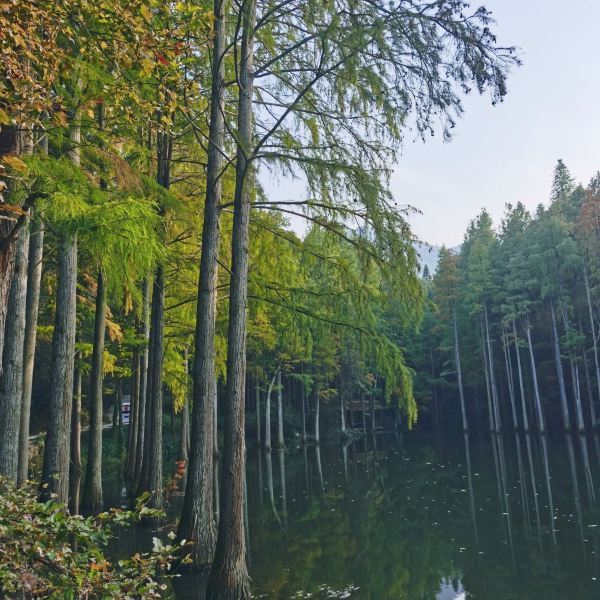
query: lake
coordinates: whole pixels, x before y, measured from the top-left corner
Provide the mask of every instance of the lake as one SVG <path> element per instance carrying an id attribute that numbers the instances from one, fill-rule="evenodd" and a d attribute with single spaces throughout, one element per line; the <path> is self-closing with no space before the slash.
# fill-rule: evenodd
<path id="1" fill-rule="evenodd" d="M 380 434 L 343 443 L 331 442 L 267 453 L 254 449 L 248 452 L 247 483 L 248 561 L 256 597 L 268 598 L 437 599 L 485 599 L 578 600 L 600 598 L 600 488 L 600 441 L 597 436 L 542 436 L 508 433 L 501 435 L 442 436 L 417 431 L 400 434 Z M 184 575 L 173 582 L 173 595 L 179 600 L 203 599 L 203 576 Z M 117 541 L 119 553 L 149 547 L 153 532 L 140 528 L 123 533 Z M 117 504 L 123 484 L 114 481 L 107 484 L 106 499 Z M 171 511 L 176 514 L 181 497 L 173 497 Z"/>

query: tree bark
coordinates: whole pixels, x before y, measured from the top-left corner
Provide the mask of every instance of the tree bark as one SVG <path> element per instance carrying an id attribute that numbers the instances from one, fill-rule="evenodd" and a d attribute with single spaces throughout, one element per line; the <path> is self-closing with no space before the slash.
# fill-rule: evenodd
<path id="1" fill-rule="evenodd" d="M 259 447 L 262 445 L 261 422 L 261 403 L 260 384 L 258 376 L 257 376 L 255 384 L 256 421 L 256 428 L 257 444 Z"/>
<path id="2" fill-rule="evenodd" d="M 501 423 L 501 418 L 497 385 L 495 373 L 493 353 L 493 349 L 490 335 L 487 304 L 484 304 L 485 324 L 489 366 L 490 370 L 490 381 L 491 385 L 493 406 L 494 410 L 495 432 L 500 433 L 502 428 Z"/>
<path id="3" fill-rule="evenodd" d="M 600 364 L 598 348 L 598 335 L 594 319 L 588 275 L 587 270 L 584 266 L 584 279 L 590 324 L 590 328 L 592 336 L 595 371 L 596 375 L 597 392 L 600 397 Z M 593 401 L 590 405 L 590 409 L 592 416 L 592 426 L 596 427 L 597 421 L 595 407 Z"/>
<path id="4" fill-rule="evenodd" d="M 242 40 L 240 60 L 236 176 L 232 238 L 231 246 L 232 262 L 230 286 L 226 400 L 224 410 L 225 420 L 220 517 L 216 549 L 207 587 L 207 600 L 220 600 L 227 599 L 244 600 L 250 597 L 250 581 L 247 570 L 243 512 L 245 472 L 245 423 L 246 335 L 250 196 L 248 188 L 253 120 L 253 71 L 254 33 L 256 21 L 256 0 L 248 0 L 242 7 Z"/>
<path id="5" fill-rule="evenodd" d="M 81 417 L 82 395 L 82 375 L 81 368 L 77 367 L 75 375 L 75 394 L 73 400 L 71 423 L 71 438 L 70 461 L 69 484 L 69 507 L 71 514 L 78 514 L 80 509 L 81 458 Z"/>
<path id="6" fill-rule="evenodd" d="M 140 482 L 144 453 L 147 397 L 148 370 L 149 358 L 149 340 L 150 324 L 149 320 L 150 312 L 150 280 L 147 276 L 144 281 L 142 316 L 142 322 L 143 336 L 145 344 L 141 354 L 140 371 L 140 394 L 138 406 L 138 422 L 136 440 L 135 464 L 134 469 L 132 489 L 137 490 Z"/>
<path id="7" fill-rule="evenodd" d="M 526 322 L 525 326 L 530 358 L 535 404 L 538 421 L 538 428 L 540 433 L 545 433 L 545 425 L 538 383 L 536 363 L 535 360 L 531 335 L 531 328 L 528 315 L 526 315 Z"/>
<path id="8" fill-rule="evenodd" d="M 20 230 L 17 241 L 13 276 L 8 301 L 5 332 L 6 338 L 2 359 L 2 371 L 0 377 L 0 473 L 16 483 L 18 478 L 19 437 L 23 384 L 23 355 L 25 336 L 29 237 L 29 224 L 25 224 Z"/>
<path id="9" fill-rule="evenodd" d="M 453 309 L 454 333 L 455 364 L 456 365 L 459 394 L 461 406 L 461 411 L 463 428 L 463 432 L 468 432 L 468 423 L 466 413 L 466 406 L 462 378 L 462 373 L 460 353 L 458 331 L 456 313 L 456 309 Z"/>
<path id="10" fill-rule="evenodd" d="M 529 423 L 524 386 L 524 382 L 522 370 L 521 355 L 520 357 L 518 338 L 515 320 L 513 319 L 512 323 L 513 327 L 513 331 L 517 361 L 518 374 L 523 417 L 523 425 L 525 432 L 529 432 Z"/>
<path id="11" fill-rule="evenodd" d="M 570 417 L 563 371 L 558 332 L 555 312 L 554 303 L 550 301 L 550 308 L 552 323 L 553 338 L 554 358 L 559 384 L 560 397 L 563 421 L 565 430 L 569 431 L 571 426 L 570 423 Z"/>
<path id="12" fill-rule="evenodd" d="M 265 417 L 265 438 L 264 447 L 267 449 L 271 449 L 271 396 L 274 385 L 281 366 L 278 365 L 269 386 L 266 398 Z"/>
<path id="13" fill-rule="evenodd" d="M 20 486 L 28 479 L 29 456 L 29 436 L 31 401 L 37 330 L 42 268 L 44 229 L 43 221 L 32 221 L 31 227 L 30 246 L 29 250 L 25 328 L 23 379 L 23 389 L 20 420 L 19 443 L 19 453 L 18 482 Z"/>
<path id="14" fill-rule="evenodd" d="M 284 448 L 285 444 L 283 424 L 283 411 L 282 390 L 281 371 L 281 367 L 278 372 L 277 379 L 278 393 L 277 397 L 278 419 L 278 448 Z"/>
<path id="15" fill-rule="evenodd" d="M 41 501 L 49 500 L 55 493 L 57 501 L 66 504 L 68 500 L 68 492 L 70 449 L 70 432 L 73 386 L 76 320 L 77 245 L 76 234 L 64 234 L 59 242 L 58 259 L 57 297 L 53 339 L 49 405 L 50 411 L 44 454 L 40 491 Z"/>
<path id="16" fill-rule="evenodd" d="M 103 371 L 107 305 L 105 284 L 102 269 L 98 270 L 94 329 L 89 398 L 90 421 L 86 470 L 82 499 L 82 507 L 86 510 L 95 513 L 102 509 L 103 501 L 102 478 L 102 449 L 103 427 L 103 383 L 104 375 Z"/>

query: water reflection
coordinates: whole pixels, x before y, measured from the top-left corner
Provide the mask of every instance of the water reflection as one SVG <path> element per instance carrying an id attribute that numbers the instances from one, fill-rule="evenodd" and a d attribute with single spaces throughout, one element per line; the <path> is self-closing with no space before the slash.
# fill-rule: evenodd
<path id="1" fill-rule="evenodd" d="M 529 434 L 439 436 L 413 432 L 401 436 L 377 434 L 342 444 L 322 443 L 320 447 L 304 447 L 271 453 L 253 450 L 248 454 L 247 493 L 248 551 L 256 595 L 268 598 L 330 598 L 434 600 L 481 598 L 488 599 L 574 600 L 600 597 L 600 515 L 596 501 L 599 464 L 598 455 L 588 450 L 595 438 L 576 435 L 555 438 Z M 185 574 L 173 584 L 177 600 L 201 600 L 204 578 Z M 140 548 L 150 540 L 153 532 L 139 531 L 124 534 L 119 542 L 123 549 Z M 120 483 L 113 491 L 120 497 Z"/>

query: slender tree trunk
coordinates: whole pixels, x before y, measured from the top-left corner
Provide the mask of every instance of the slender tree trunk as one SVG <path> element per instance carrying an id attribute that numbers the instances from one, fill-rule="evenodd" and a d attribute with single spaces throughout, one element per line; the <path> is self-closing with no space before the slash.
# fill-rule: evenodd
<path id="1" fill-rule="evenodd" d="M 42 221 L 34 220 L 31 225 L 31 231 L 28 266 L 27 293 L 25 324 L 25 337 L 23 355 L 23 388 L 20 419 L 19 442 L 18 463 L 18 482 L 20 486 L 28 479 L 29 457 L 29 439 L 31 400 L 36 343 L 39 303 L 41 284 L 44 226 Z"/>
<path id="2" fill-rule="evenodd" d="M 367 430 L 366 425 L 366 412 L 365 395 L 364 390 L 361 390 L 361 400 L 362 416 L 363 434 L 365 434 Z"/>
<path id="3" fill-rule="evenodd" d="M 20 230 L 16 244 L 16 251 L 12 281 L 9 293 L 5 331 L 6 336 L 2 358 L 2 371 L 0 377 L 0 473 L 16 483 L 18 476 L 19 437 L 23 384 L 23 355 L 25 336 L 25 325 L 29 240 L 29 224 L 25 224 Z"/>
<path id="4" fill-rule="evenodd" d="M 149 338 L 150 324 L 149 320 L 150 310 L 150 279 L 147 277 L 144 281 L 142 316 L 142 320 L 143 336 L 145 344 L 141 354 L 140 371 L 140 390 L 138 408 L 138 419 L 135 460 L 132 489 L 138 489 L 140 481 L 144 454 L 147 397 L 147 393 L 149 354 Z"/>
<path id="5" fill-rule="evenodd" d="M 82 375 L 81 368 L 77 367 L 75 374 L 75 394 L 73 399 L 73 403 L 71 421 L 71 448 L 69 482 L 69 507 L 71 514 L 78 514 L 80 507 L 81 460 L 81 417 L 82 395 Z"/>
<path id="6" fill-rule="evenodd" d="M 598 348 L 598 335 L 593 313 L 589 280 L 586 268 L 584 266 L 584 278 L 590 325 L 591 334 L 592 334 L 595 372 L 596 374 L 597 392 L 600 397 L 600 364 Z M 593 401 L 590 406 L 592 417 L 592 425 L 596 427 L 597 421 L 595 408 Z"/>
<path id="7" fill-rule="evenodd" d="M 216 549 L 207 587 L 207 600 L 244 600 L 250 597 L 250 580 L 247 572 L 243 512 L 245 469 L 245 412 L 244 408 L 246 372 L 246 334 L 249 227 L 250 216 L 249 163 L 253 125 L 253 71 L 254 33 L 256 21 L 256 0 L 248 0 L 242 7 L 242 39 L 239 68 L 238 134 L 233 224 L 231 248 L 232 260 L 230 287 L 226 399 L 224 408 L 225 418 L 220 516 Z"/>
<path id="8" fill-rule="evenodd" d="M 585 430 L 585 426 L 581 396 L 581 389 L 579 379 L 579 369 L 575 361 L 572 348 L 569 346 L 568 351 L 573 391 L 575 400 L 577 427 L 580 432 Z M 568 317 L 564 306 L 561 302 L 560 309 L 566 334 L 569 336 L 571 329 Z"/>
<path id="9" fill-rule="evenodd" d="M 162 389 L 163 375 L 162 366 L 163 358 L 164 302 L 164 269 L 162 265 L 158 265 L 154 280 L 152 298 L 150 339 L 151 349 L 149 358 L 148 379 L 148 398 L 146 410 L 147 415 L 146 424 L 146 443 L 144 451 L 145 456 L 141 480 L 142 490 L 151 492 L 149 506 L 153 508 L 162 508 L 164 500 L 162 482 Z"/>
<path id="10" fill-rule="evenodd" d="M 501 418 L 497 385 L 496 380 L 493 353 L 493 348 L 490 335 L 488 317 L 487 304 L 484 304 L 485 325 L 489 364 L 490 370 L 490 379 L 495 421 L 495 432 L 498 433 L 501 431 Z"/>
<path id="11" fill-rule="evenodd" d="M 187 379 L 188 381 L 188 358 L 187 347 L 184 352 L 184 366 L 186 381 L 186 395 L 181 413 L 181 429 L 180 442 L 179 459 L 184 461 L 187 463 L 189 458 L 190 440 L 190 412 L 189 408 L 190 400 L 188 396 Z"/>
<path id="12" fill-rule="evenodd" d="M 532 376 L 532 380 L 534 391 L 535 404 L 538 421 L 538 426 L 539 432 L 543 434 L 545 431 L 545 425 L 538 383 L 537 371 L 531 335 L 531 328 L 528 315 L 526 315 L 526 322 L 525 326 L 531 365 Z"/>
<path id="13" fill-rule="evenodd" d="M 76 320 L 77 243 L 75 234 L 64 234 L 59 242 L 58 259 L 57 297 L 52 350 L 52 355 L 48 428 L 45 445 L 40 491 L 40 498 L 44 501 L 49 500 L 55 493 L 57 501 L 66 504 L 68 500 L 68 475 L 70 455 L 70 433 L 73 387 Z"/>
<path id="14" fill-rule="evenodd" d="M 508 385 L 514 429 L 518 430 L 518 422 L 516 405 L 514 379 L 513 376 L 512 360 L 510 354 L 510 347 L 508 341 L 508 333 L 503 330 L 503 347 L 505 358 L 505 364 L 506 368 Z"/>
<path id="15" fill-rule="evenodd" d="M 271 449 L 271 397 L 272 391 L 280 369 L 280 365 L 279 365 L 270 383 L 267 394 L 266 398 L 265 417 L 265 438 L 264 447 L 267 449 Z"/>
<path id="16" fill-rule="evenodd" d="M 125 475 L 130 482 L 133 478 L 136 459 L 136 449 L 137 432 L 139 421 L 140 380 L 140 375 L 141 357 L 137 347 L 133 352 L 132 363 L 131 394 L 130 413 L 128 431 L 128 442 Z"/>
<path id="17" fill-rule="evenodd" d="M 314 429 L 314 433 L 315 443 L 318 445 L 320 442 L 320 391 L 317 385 L 315 392 L 315 402 L 316 408 L 315 412 Z"/>
<path id="18" fill-rule="evenodd" d="M 283 411 L 282 392 L 281 367 L 278 372 L 277 378 L 278 394 L 277 398 L 278 418 L 278 448 L 284 448 L 285 446 L 284 434 L 283 423 Z"/>
<path id="19" fill-rule="evenodd" d="M 552 322 L 554 357 L 559 384 L 562 413 L 565 430 L 570 431 L 570 417 L 563 371 L 558 332 L 555 312 L 554 303 L 550 301 L 550 307 Z"/>
<path id="20" fill-rule="evenodd" d="M 307 439 L 306 422 L 306 396 L 303 383 L 301 383 L 301 389 L 302 411 L 302 444 L 306 444 Z"/>
<path id="21" fill-rule="evenodd" d="M 529 432 L 529 422 L 524 387 L 524 383 L 520 353 L 516 325 L 514 318 L 512 322 L 513 327 L 513 331 L 517 361 L 518 374 L 519 378 L 519 385 L 522 409 L 523 417 L 523 425 L 525 432 Z"/>
<path id="22" fill-rule="evenodd" d="M 585 337 L 583 326 L 579 318 L 579 332 L 582 340 L 581 355 L 584 372 L 588 403 L 590 412 L 590 420 L 592 428 L 595 426 L 596 419 L 593 390 L 590 373 L 587 355 Z"/>
<path id="23" fill-rule="evenodd" d="M 460 353 L 458 331 L 456 312 L 455 307 L 453 310 L 454 332 L 454 339 L 455 361 L 461 407 L 461 411 L 463 428 L 463 432 L 468 432 L 468 423 L 466 413 L 466 406 L 462 378 L 462 373 Z"/>
<path id="24" fill-rule="evenodd" d="M 481 322 L 481 334 L 482 352 L 484 367 L 484 372 L 486 383 L 487 400 L 490 432 L 495 431 L 495 417 L 492 399 L 490 378 L 489 371 L 489 365 L 485 340 L 485 335 L 483 325 Z"/>
<path id="25" fill-rule="evenodd" d="M 89 397 L 90 417 L 86 471 L 82 497 L 82 507 L 86 510 L 96 513 L 102 509 L 103 501 L 102 478 L 102 448 L 103 426 L 103 381 L 104 353 L 107 303 L 104 276 L 101 268 L 98 273 L 96 299 L 94 331 Z"/>
<path id="26" fill-rule="evenodd" d="M 260 385 L 259 378 L 257 375 L 255 384 L 255 388 L 256 416 L 256 425 L 257 445 L 260 446 L 262 445 L 261 422 L 261 402 Z"/>
<path id="27" fill-rule="evenodd" d="M 345 409 L 345 403 L 344 398 L 340 393 L 340 421 L 341 433 L 344 434 L 346 430 Z"/>

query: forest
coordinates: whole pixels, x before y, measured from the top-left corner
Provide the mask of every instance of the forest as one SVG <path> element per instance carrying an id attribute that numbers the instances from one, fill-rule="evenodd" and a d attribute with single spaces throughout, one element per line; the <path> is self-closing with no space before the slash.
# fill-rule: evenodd
<path id="1" fill-rule="evenodd" d="M 427 299 L 423 325 L 410 350 L 419 385 L 418 395 L 435 422 L 447 403 L 453 424 L 467 432 L 472 425 L 486 421 L 490 431 L 500 433 L 503 429 L 545 432 L 548 427 L 581 432 L 598 426 L 597 412 L 600 395 L 599 330 L 600 242 L 600 174 L 594 175 L 586 187 L 576 183 L 564 162 L 559 159 L 554 171 L 549 200 L 539 204 L 532 216 L 521 203 L 506 205 L 505 214 L 497 229 L 485 208 L 470 224 L 458 252 L 442 248 L 435 274 L 424 273 L 424 288 Z"/>
<path id="2" fill-rule="evenodd" d="M 285 453 L 293 447 L 314 447 L 321 490 L 326 490 L 319 445 L 331 438 L 354 441 L 383 428 L 399 432 L 445 419 L 458 431 L 586 431 L 598 425 L 600 382 L 600 175 L 584 187 L 575 183 L 562 160 L 557 164 L 550 200 L 530 215 L 521 204 L 509 205 L 497 230 L 485 210 L 471 223 L 459 251 L 442 250 L 435 274 L 421 268 L 409 219 L 419 208 L 400 202 L 388 179 L 405 143 L 437 136 L 450 140 L 468 93 L 484 95 L 495 105 L 506 97 L 510 72 L 521 64 L 518 50 L 497 42 L 491 12 L 459 0 L 334 0 L 231 0 L 163 2 L 156 0 L 2 0 L 0 12 L 0 591 L 7 598 L 159 598 L 168 594 L 171 573 L 203 573 L 207 600 L 251 598 L 248 454 L 258 448 L 268 467 L 270 503 L 274 508 L 271 449 L 277 452 L 284 487 Z M 111 541 L 124 526 L 156 534 L 151 543 L 123 556 L 111 554 Z M 126 501 L 116 504 L 106 481 L 123 477 Z M 281 196 L 284 181 L 296 183 L 295 196 Z M 283 529 L 287 511 L 272 511 Z"/>

